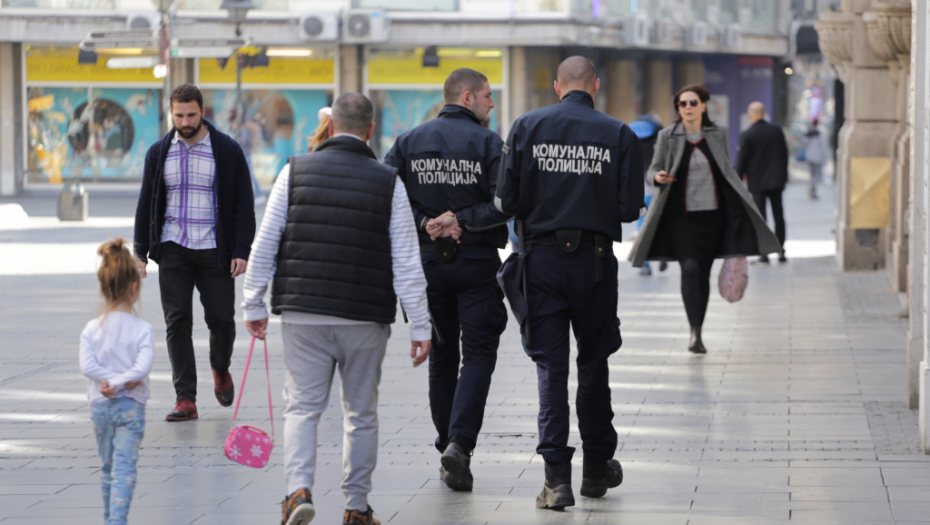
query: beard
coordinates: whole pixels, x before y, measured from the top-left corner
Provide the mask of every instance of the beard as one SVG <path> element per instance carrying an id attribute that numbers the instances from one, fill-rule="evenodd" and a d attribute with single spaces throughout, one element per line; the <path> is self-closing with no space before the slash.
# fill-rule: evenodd
<path id="1" fill-rule="evenodd" d="M 202 119 L 195 128 L 191 127 L 183 128 L 177 128 L 177 131 L 180 136 L 185 139 L 189 139 L 197 135 L 201 129 L 203 125 Z"/>

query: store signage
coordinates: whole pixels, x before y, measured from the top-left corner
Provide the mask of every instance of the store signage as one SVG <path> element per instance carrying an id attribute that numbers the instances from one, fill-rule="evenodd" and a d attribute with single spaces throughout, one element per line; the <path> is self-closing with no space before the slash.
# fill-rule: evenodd
<path id="1" fill-rule="evenodd" d="M 424 67 L 422 57 L 417 55 L 399 56 L 379 56 L 371 56 L 368 61 L 368 83 L 373 84 L 431 84 L 442 85 L 450 73 L 459 68 L 470 68 L 485 74 L 491 84 L 503 84 L 503 61 L 500 57 L 488 58 L 456 57 L 452 58 L 440 57 L 438 67 Z"/>
<path id="2" fill-rule="evenodd" d="M 92 31 L 87 36 L 79 45 L 80 49 L 84 51 L 99 51 L 109 49 L 131 48 L 156 49 L 159 47 L 159 36 L 157 31 L 145 30 L 130 30 L 126 31 Z"/>
<path id="3" fill-rule="evenodd" d="M 80 51 L 78 47 L 34 46 L 27 45 L 26 58 L 26 77 L 28 82 L 75 82 L 83 84 L 99 82 L 128 83 L 151 83 L 155 80 L 152 73 L 152 68 L 112 69 L 108 68 L 105 60 L 100 60 L 93 64 L 79 64 L 78 55 Z"/>
<path id="4" fill-rule="evenodd" d="M 242 69 L 242 83 L 279 84 L 331 84 L 335 82 L 335 64 L 333 59 L 316 59 L 269 57 L 267 67 L 247 68 Z M 236 59 L 234 55 L 223 68 L 216 60 L 199 60 L 199 83 L 236 83 Z"/>

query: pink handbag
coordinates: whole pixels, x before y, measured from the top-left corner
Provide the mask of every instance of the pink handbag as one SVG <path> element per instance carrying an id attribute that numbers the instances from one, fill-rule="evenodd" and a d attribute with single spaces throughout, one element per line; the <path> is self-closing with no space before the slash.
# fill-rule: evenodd
<path id="1" fill-rule="evenodd" d="M 731 303 L 738 301 L 742 298 L 748 284 L 748 262 L 746 257 L 734 257 L 725 259 L 719 275 L 719 279 L 718 283 L 721 296 Z"/>
<path id="2" fill-rule="evenodd" d="M 272 451 L 274 439 L 274 421 L 270 383 L 267 343 L 266 340 L 264 345 L 265 353 L 266 377 L 268 384 L 269 411 L 271 426 L 271 437 L 261 429 L 248 425 L 234 426 L 230 431 L 224 447 L 226 457 L 240 464 L 255 468 L 263 468 L 268 462 Z M 253 337 L 233 417 L 233 425 L 236 420 L 255 344 L 256 338 Z"/>

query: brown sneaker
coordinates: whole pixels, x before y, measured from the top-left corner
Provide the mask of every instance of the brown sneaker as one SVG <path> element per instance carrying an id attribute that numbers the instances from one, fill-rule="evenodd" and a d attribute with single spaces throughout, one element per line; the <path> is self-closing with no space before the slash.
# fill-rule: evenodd
<path id="1" fill-rule="evenodd" d="M 313 505 L 310 490 L 305 487 L 293 493 L 282 502 L 282 525 L 306 525 L 315 517 L 315 509 Z"/>
<path id="2" fill-rule="evenodd" d="M 346 509 L 344 512 L 344 516 L 343 525 L 381 525 L 381 522 L 373 516 L 373 510 L 369 505 L 366 511 L 350 510 Z"/>
<path id="3" fill-rule="evenodd" d="M 185 421 L 198 418 L 198 414 L 196 406 L 194 402 L 188 399 L 179 397 L 173 410 L 166 417 L 166 421 Z"/>
<path id="4" fill-rule="evenodd" d="M 234 400 L 235 394 L 234 384 L 228 370 L 222 374 L 220 374 L 215 370 L 213 370 L 213 374 L 215 385 L 214 391 L 217 400 L 221 406 L 226 407 L 231 406 Z"/>

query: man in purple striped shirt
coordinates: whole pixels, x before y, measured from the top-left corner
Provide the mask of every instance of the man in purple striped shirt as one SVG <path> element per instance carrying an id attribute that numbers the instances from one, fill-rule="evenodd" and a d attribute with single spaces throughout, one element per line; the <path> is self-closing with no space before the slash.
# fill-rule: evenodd
<path id="1" fill-rule="evenodd" d="M 214 380 L 214 393 L 221 406 L 230 406 L 234 398 L 234 387 L 229 368 L 235 337 L 235 277 L 245 272 L 249 250 L 255 232 L 254 201 L 249 170 L 240 145 L 205 121 L 202 94 L 197 87 L 187 84 L 174 89 L 171 96 L 171 111 L 174 129 L 149 150 L 136 220 L 135 250 L 143 264 L 140 269 L 145 276 L 144 263 L 148 255 L 159 264 L 159 284 L 167 328 L 167 343 L 177 398 L 176 407 L 166 416 L 166 421 L 183 421 L 197 418 L 196 396 L 197 374 L 192 338 L 194 287 L 198 289 L 210 335 L 210 359 Z"/>

